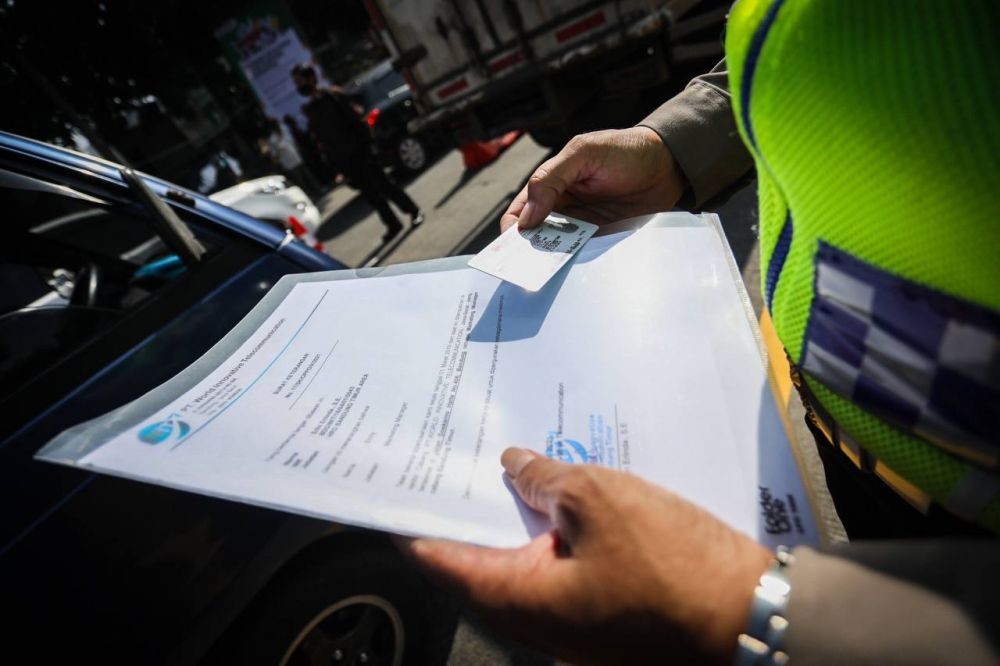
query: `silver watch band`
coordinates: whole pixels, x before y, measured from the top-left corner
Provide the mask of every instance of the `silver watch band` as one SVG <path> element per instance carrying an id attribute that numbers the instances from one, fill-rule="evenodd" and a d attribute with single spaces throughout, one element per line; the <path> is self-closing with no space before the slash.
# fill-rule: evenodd
<path id="1" fill-rule="evenodd" d="M 791 589 L 786 569 L 794 563 L 794 557 L 786 547 L 779 546 L 771 565 L 761 577 L 759 584 L 755 589 L 746 631 L 739 636 L 736 656 L 734 662 L 735 666 L 767 666 L 787 664 L 789 658 L 784 649 L 784 637 L 788 624 L 785 614 Z"/>

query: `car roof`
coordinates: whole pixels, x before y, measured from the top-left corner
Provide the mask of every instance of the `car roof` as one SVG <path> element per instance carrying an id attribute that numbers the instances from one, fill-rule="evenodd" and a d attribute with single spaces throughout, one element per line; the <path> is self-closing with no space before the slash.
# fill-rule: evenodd
<path id="1" fill-rule="evenodd" d="M 0 146 L 72 166 L 77 166 L 99 174 L 108 176 L 115 180 L 121 180 L 117 170 L 121 167 L 109 160 L 96 156 L 57 146 L 38 140 L 14 134 L 0 130 Z"/>
<path id="2" fill-rule="evenodd" d="M 96 177 L 121 188 L 127 187 L 119 171 L 122 166 L 106 159 L 60 147 L 38 140 L 0 131 L 0 151 L 6 149 L 59 166 L 83 170 Z M 136 172 L 161 198 L 171 189 L 195 200 L 198 211 L 224 226 L 270 247 L 278 247 L 285 239 L 283 233 L 270 225 L 219 203 L 195 191 L 142 172 Z"/>

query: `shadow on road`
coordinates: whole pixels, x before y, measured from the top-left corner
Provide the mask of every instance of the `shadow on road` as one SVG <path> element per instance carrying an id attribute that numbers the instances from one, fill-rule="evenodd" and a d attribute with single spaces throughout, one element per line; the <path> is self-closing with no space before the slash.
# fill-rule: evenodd
<path id="1" fill-rule="evenodd" d="M 509 192 L 478 221 L 467 234 L 460 239 L 445 256 L 453 256 L 477 253 L 488 245 L 500 233 L 499 221 L 500 217 L 521 188 Z"/>
<path id="2" fill-rule="evenodd" d="M 481 169 L 481 167 L 474 169 L 465 169 L 460 178 L 434 205 L 435 210 L 439 209 L 466 185 Z"/>
<path id="3" fill-rule="evenodd" d="M 366 218 L 373 210 L 366 200 L 357 192 L 349 201 L 322 221 L 315 234 L 318 240 L 325 242 L 335 239 Z"/>
<path id="4" fill-rule="evenodd" d="M 372 267 L 377 265 L 392 252 L 402 245 L 406 238 L 415 231 L 416 227 L 404 224 L 404 229 L 397 235 L 384 242 L 361 261 L 358 265 L 360 267 Z"/>
<path id="5" fill-rule="evenodd" d="M 350 200 L 322 221 L 315 234 L 318 240 L 325 242 L 335 239 L 375 211 L 358 191 L 351 188 L 355 194 Z M 399 168 L 388 170 L 388 176 L 404 190 L 418 177 L 435 166 L 449 151 L 442 150 L 435 152 L 430 156 L 424 169 L 419 172 L 412 172 Z M 328 192 L 317 203 L 321 211 L 326 208 L 322 200 L 337 190 L 333 188 Z M 345 184 L 338 187 L 351 187 Z M 439 208 L 442 202 L 434 207 Z"/>
<path id="6" fill-rule="evenodd" d="M 515 196 L 523 189 L 534 170 L 533 169 L 527 173 L 519 184 L 500 199 L 445 256 L 452 256 L 477 253 L 484 248 L 500 233 L 499 220 Z M 465 184 L 466 177 L 463 173 L 463 177 L 447 196 L 448 198 Z M 549 159 L 555 155 L 557 151 L 550 151 L 539 164 Z M 467 170 L 464 174 L 470 174 Z M 439 204 L 443 203 L 444 199 Z"/>

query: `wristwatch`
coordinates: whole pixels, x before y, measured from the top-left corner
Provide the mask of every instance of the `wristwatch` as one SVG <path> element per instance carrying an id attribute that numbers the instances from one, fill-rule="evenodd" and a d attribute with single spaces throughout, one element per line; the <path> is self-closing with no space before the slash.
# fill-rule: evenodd
<path id="1" fill-rule="evenodd" d="M 734 666 L 780 666 L 788 663 L 789 658 L 784 649 L 784 638 L 788 625 L 785 615 L 791 588 L 786 569 L 794 563 L 794 557 L 786 547 L 780 545 L 768 570 L 761 576 L 759 584 L 755 589 L 746 631 L 739 636 L 736 656 L 734 662 Z"/>

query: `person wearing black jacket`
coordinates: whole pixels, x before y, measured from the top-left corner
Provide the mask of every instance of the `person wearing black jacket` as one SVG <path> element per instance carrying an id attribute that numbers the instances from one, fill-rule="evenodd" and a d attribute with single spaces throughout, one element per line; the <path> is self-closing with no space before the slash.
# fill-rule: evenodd
<path id="1" fill-rule="evenodd" d="M 291 74 L 298 92 L 308 99 L 301 109 L 308 121 L 308 127 L 330 169 L 343 175 L 350 185 L 359 190 L 377 212 L 387 229 L 383 242 L 402 232 L 403 226 L 390 207 L 390 200 L 410 216 L 411 224 L 415 227 L 423 222 L 424 217 L 417 205 L 404 190 L 387 176 L 373 153 L 371 133 L 348 97 L 337 87 L 319 87 L 315 70 L 310 64 L 301 64 L 292 69 Z"/>

